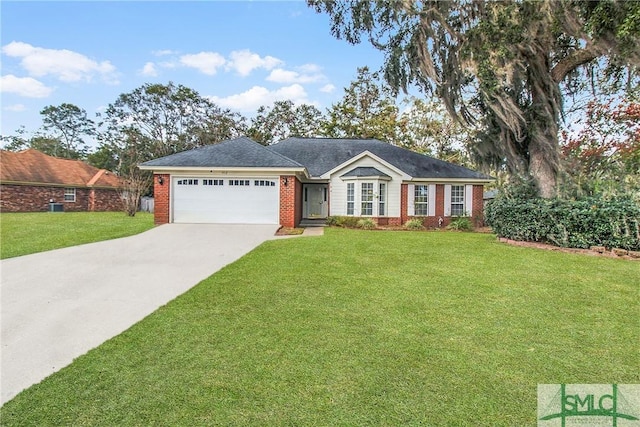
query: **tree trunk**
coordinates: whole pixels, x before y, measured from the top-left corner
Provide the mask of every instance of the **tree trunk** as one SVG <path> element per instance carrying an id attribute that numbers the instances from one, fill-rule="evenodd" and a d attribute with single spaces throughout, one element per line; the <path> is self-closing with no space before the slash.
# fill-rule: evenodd
<path id="1" fill-rule="evenodd" d="M 532 105 L 528 107 L 527 121 L 529 126 L 528 157 L 528 171 L 537 188 L 539 196 L 546 198 L 552 198 L 557 196 L 558 173 L 561 167 L 559 140 L 558 135 L 562 97 L 559 84 L 554 81 L 548 67 L 550 61 L 547 55 L 549 48 L 536 51 L 536 54 L 529 57 L 528 81 L 531 92 Z"/>
<path id="2" fill-rule="evenodd" d="M 548 151 L 541 147 L 540 138 L 533 138 L 529 145 L 529 173 L 536 185 L 540 196 L 544 198 L 554 198 L 557 194 L 557 171 L 556 166 L 550 158 Z"/>

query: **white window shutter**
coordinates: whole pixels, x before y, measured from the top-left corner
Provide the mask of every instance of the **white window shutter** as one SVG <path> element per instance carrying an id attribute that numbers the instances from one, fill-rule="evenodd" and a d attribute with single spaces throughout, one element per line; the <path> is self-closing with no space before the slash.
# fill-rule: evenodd
<path id="1" fill-rule="evenodd" d="M 428 216 L 435 216 L 436 190 L 436 185 L 434 184 L 429 184 L 428 187 Z"/>
<path id="2" fill-rule="evenodd" d="M 451 185 L 445 185 L 444 190 L 444 215 L 447 217 L 451 216 Z"/>
<path id="3" fill-rule="evenodd" d="M 407 198 L 407 211 L 408 209 L 407 215 L 410 216 L 414 216 L 415 214 L 415 205 L 414 201 L 415 193 L 415 185 L 411 184 L 408 185 Z"/>
<path id="4" fill-rule="evenodd" d="M 473 202 L 473 185 L 466 185 L 465 188 L 465 216 L 472 216 Z"/>

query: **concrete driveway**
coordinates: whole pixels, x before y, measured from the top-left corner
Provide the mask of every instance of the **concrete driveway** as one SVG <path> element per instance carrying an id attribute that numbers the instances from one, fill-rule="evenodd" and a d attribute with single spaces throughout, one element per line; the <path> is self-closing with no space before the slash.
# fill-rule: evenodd
<path id="1" fill-rule="evenodd" d="M 0 261 L 1 311 L 1 360 L 0 383 L 2 404 L 13 398 L 16 394 L 69 364 L 77 357 L 120 333 L 224 266 L 236 260 L 266 240 L 273 238 L 278 227 L 274 225 L 238 225 L 171 224 L 158 227 L 136 236 L 57 250 Z"/>

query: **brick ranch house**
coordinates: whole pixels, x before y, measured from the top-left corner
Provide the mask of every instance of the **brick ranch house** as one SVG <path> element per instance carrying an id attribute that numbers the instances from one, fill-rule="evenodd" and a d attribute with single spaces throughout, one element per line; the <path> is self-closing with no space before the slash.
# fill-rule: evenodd
<path id="1" fill-rule="evenodd" d="M 279 224 L 286 227 L 296 227 L 305 219 L 322 219 L 331 216 L 369 217 L 381 225 L 402 225 L 410 218 L 419 217 L 427 227 L 446 226 L 454 216 L 470 216 L 477 225 L 483 222 L 483 186 L 492 181 L 491 177 L 454 164 L 439 160 L 373 139 L 289 138 L 270 146 L 263 146 L 245 137 L 234 139 L 152 160 L 141 164 L 139 168 L 154 172 L 155 224 L 174 223 L 198 223 Z"/>
<path id="2" fill-rule="evenodd" d="M 82 161 L 56 158 L 33 149 L 17 152 L 0 150 L 0 212 L 37 212 L 50 210 L 50 201 L 62 204 L 63 211 L 117 211 L 122 209 L 122 201 L 118 192 L 120 181 L 114 174 L 103 169 L 96 168 Z"/>

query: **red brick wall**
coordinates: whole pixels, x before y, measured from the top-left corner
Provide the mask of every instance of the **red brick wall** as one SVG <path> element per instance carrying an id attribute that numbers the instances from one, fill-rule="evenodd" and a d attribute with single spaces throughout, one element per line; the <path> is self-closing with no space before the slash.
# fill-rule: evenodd
<path id="1" fill-rule="evenodd" d="M 90 203 L 90 211 L 120 211 L 123 209 L 123 205 L 122 200 L 120 195 L 117 191 L 105 189 L 93 189 L 89 192 L 94 194 L 93 199 L 94 199 L 92 207 Z M 91 200 L 91 194 L 90 195 Z"/>
<path id="2" fill-rule="evenodd" d="M 287 227 L 295 227 L 300 223 L 302 215 L 302 183 L 294 176 L 280 176 L 280 209 L 279 207 L 280 225 Z"/>
<path id="3" fill-rule="evenodd" d="M 451 222 L 451 217 L 444 217 L 444 184 L 436 184 L 435 207 L 435 216 L 423 217 L 423 225 L 427 228 L 432 228 L 445 227 Z M 473 225 L 477 227 L 484 225 L 483 212 L 483 185 L 473 185 L 473 204 L 471 213 Z M 408 184 L 402 184 L 401 193 L 401 224 L 403 224 L 409 219 L 407 206 L 408 188 Z M 442 224 L 439 223 L 440 218 L 442 218 Z M 389 219 L 391 223 L 392 218 Z"/>
<path id="4" fill-rule="evenodd" d="M 302 188 L 302 184 L 296 177 L 295 182 L 295 226 L 298 226 L 302 219 L 302 214 L 303 208 L 302 210 L 303 199 Z"/>
<path id="5" fill-rule="evenodd" d="M 484 193 L 484 185 L 473 185 L 473 198 L 472 215 L 475 226 L 479 227 L 484 226 L 484 218 L 483 214 L 484 208 L 484 203 L 483 199 Z"/>
<path id="6" fill-rule="evenodd" d="M 170 192 L 171 182 L 169 174 L 154 174 L 154 223 L 157 225 L 169 223 L 170 197 Z M 162 180 L 163 184 L 160 184 L 160 180 Z"/>
<path id="7" fill-rule="evenodd" d="M 44 212 L 49 211 L 49 200 L 63 204 L 64 211 L 117 211 L 122 209 L 119 195 L 116 190 L 102 189 L 76 188 L 76 202 L 64 202 L 65 187 L 1 184 L 0 189 L 0 212 Z M 92 202 L 92 191 L 94 195 Z"/>
<path id="8" fill-rule="evenodd" d="M 408 184 L 401 184 L 401 190 L 400 195 L 401 199 L 400 204 L 400 223 L 403 224 L 408 220 Z"/>
<path id="9" fill-rule="evenodd" d="M 435 200 L 436 198 L 435 207 L 435 215 L 437 218 L 444 217 L 444 194 L 445 184 L 436 184 L 436 191 Z"/>

